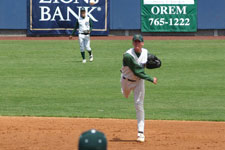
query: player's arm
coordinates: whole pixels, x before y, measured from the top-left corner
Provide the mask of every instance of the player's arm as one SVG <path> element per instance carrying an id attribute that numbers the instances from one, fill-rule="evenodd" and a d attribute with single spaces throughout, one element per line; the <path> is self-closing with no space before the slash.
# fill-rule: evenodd
<path id="1" fill-rule="evenodd" d="M 93 28 L 93 21 L 90 19 L 89 18 L 90 30 L 89 32 L 91 33 Z"/>
<path id="2" fill-rule="evenodd" d="M 124 54 L 123 60 L 123 64 L 124 66 L 128 66 L 136 76 L 142 79 L 149 80 L 147 81 L 154 82 L 155 79 L 152 77 L 148 75 L 144 72 L 144 68 L 138 64 L 136 62 L 133 57 L 129 54 L 125 53 L 127 54 Z"/>
<path id="3" fill-rule="evenodd" d="M 73 36 L 79 27 L 79 25 L 78 20 L 75 25 L 74 29 L 72 33 L 72 37 Z"/>
<path id="4" fill-rule="evenodd" d="M 73 37 L 79 27 L 79 25 L 78 20 L 76 23 L 73 31 L 69 38 L 70 39 L 72 39 L 72 35 Z"/>

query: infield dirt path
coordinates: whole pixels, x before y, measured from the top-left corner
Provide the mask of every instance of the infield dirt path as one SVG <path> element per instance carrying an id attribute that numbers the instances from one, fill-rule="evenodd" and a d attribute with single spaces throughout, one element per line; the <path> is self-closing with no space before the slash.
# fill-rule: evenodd
<path id="1" fill-rule="evenodd" d="M 192 150 L 196 149 L 207 150 L 223 150 L 225 147 L 225 122 L 207 122 L 173 121 L 146 121 L 146 127 L 145 131 L 146 141 L 145 143 L 138 143 L 135 141 L 137 136 L 136 129 L 136 120 L 103 119 L 87 119 L 65 118 L 48 118 L 26 117 L 0 117 L 0 150 L 77 150 L 79 135 L 84 131 L 94 128 L 105 133 L 108 140 L 108 150 Z"/>

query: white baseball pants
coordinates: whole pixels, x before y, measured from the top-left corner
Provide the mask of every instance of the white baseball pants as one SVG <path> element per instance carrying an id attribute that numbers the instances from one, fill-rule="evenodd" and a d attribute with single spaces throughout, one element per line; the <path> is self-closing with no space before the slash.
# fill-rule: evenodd
<path id="1" fill-rule="evenodd" d="M 145 91 L 144 80 L 142 79 L 138 80 L 135 82 L 128 81 L 128 79 L 123 79 L 123 77 L 121 77 L 121 91 L 124 96 L 124 97 L 128 98 L 132 90 L 133 92 L 134 90 L 134 100 L 136 111 L 137 124 L 138 128 L 138 132 L 144 132 L 144 117 L 145 119 L 144 112 L 144 99 Z"/>
<path id="2" fill-rule="evenodd" d="M 82 34 L 79 34 L 79 39 L 80 47 L 80 51 L 83 52 L 85 51 L 85 49 L 89 51 L 91 51 L 90 42 L 90 34 L 86 35 Z"/>

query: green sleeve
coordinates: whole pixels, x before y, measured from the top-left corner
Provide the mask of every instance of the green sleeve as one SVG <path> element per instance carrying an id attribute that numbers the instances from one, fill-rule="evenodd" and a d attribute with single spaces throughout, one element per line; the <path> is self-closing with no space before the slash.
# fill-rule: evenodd
<path id="1" fill-rule="evenodd" d="M 75 25 L 74 29 L 72 33 L 73 36 L 79 27 L 79 25 L 78 20 Z"/>
<path id="2" fill-rule="evenodd" d="M 91 19 L 89 19 L 90 29 L 90 33 L 92 31 L 93 27 L 93 23 Z"/>
<path id="3" fill-rule="evenodd" d="M 138 64 L 137 63 L 131 55 L 126 53 L 125 55 L 124 53 L 123 60 L 123 64 L 124 66 L 128 66 L 136 76 L 142 79 L 149 80 L 147 81 L 153 82 L 153 78 L 145 73 L 144 70 L 144 68 Z"/>

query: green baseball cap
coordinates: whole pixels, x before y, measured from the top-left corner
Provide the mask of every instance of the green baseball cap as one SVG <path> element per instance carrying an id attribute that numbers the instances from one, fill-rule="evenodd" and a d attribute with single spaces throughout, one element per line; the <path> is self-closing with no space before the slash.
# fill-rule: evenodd
<path id="1" fill-rule="evenodd" d="M 133 37 L 133 41 L 136 41 L 137 40 L 141 42 L 144 42 L 142 35 L 138 34 L 135 34 Z"/>
<path id="2" fill-rule="evenodd" d="M 101 132 L 94 129 L 87 131 L 81 134 L 80 138 L 79 139 L 79 148 L 77 149 L 82 150 L 107 150 L 107 140 L 104 134 Z"/>
<path id="3" fill-rule="evenodd" d="M 81 11 L 86 12 L 85 8 L 83 6 L 80 11 L 83 12 Z"/>

